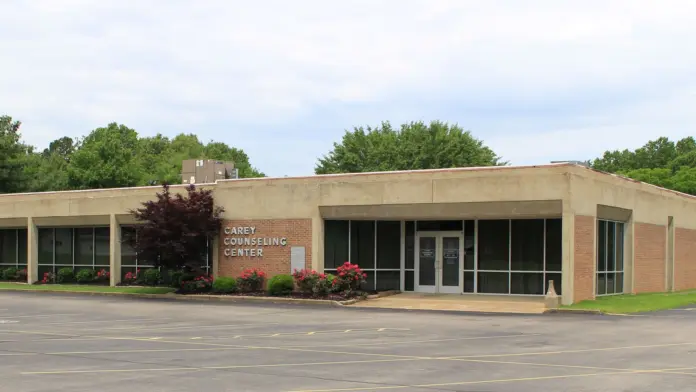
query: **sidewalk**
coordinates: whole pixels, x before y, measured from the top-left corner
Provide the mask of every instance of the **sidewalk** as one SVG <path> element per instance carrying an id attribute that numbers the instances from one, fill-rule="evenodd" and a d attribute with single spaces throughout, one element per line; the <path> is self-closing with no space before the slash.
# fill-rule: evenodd
<path id="1" fill-rule="evenodd" d="M 528 314 L 540 314 L 545 312 L 544 297 L 508 296 L 480 295 L 435 294 L 415 293 L 402 293 L 396 295 L 359 302 L 349 306 L 354 307 L 400 309 L 423 310 L 459 311 L 468 312 L 507 313 Z"/>

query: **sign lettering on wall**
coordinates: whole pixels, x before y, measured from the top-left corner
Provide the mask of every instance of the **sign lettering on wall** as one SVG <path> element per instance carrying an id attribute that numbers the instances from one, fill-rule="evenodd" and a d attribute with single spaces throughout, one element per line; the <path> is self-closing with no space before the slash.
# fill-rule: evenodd
<path id="1" fill-rule="evenodd" d="M 225 227 L 223 243 L 225 245 L 224 254 L 227 257 L 263 257 L 264 248 L 269 247 L 283 247 L 287 246 L 287 237 L 265 237 L 258 234 L 255 226 L 239 226 L 237 227 Z"/>

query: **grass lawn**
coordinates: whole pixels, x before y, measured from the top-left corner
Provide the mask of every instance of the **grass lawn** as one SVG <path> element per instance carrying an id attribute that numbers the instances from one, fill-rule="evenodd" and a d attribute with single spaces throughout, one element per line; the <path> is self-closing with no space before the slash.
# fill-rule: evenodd
<path id="1" fill-rule="evenodd" d="M 599 310 L 608 313 L 618 313 L 622 314 L 653 311 L 671 309 L 696 304 L 696 290 L 685 291 L 670 293 L 654 293 L 631 295 L 623 295 L 600 297 L 595 300 L 589 300 L 562 307 L 570 309 Z"/>
<path id="2" fill-rule="evenodd" d="M 162 287 L 130 287 L 126 286 L 122 287 L 116 287 L 92 285 L 60 285 L 56 284 L 48 285 L 32 285 L 2 282 L 0 285 L 0 291 L 9 289 L 14 290 L 19 290 L 40 291 L 44 290 L 53 291 L 78 292 L 102 292 L 123 293 L 146 294 L 166 294 L 176 291 L 172 288 Z"/>

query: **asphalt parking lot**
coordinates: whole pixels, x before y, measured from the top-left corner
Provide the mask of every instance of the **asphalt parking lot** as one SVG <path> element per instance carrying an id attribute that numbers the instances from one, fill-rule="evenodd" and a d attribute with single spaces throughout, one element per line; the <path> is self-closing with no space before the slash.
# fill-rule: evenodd
<path id="1" fill-rule="evenodd" d="M 0 391 L 236 391 L 510 391 L 521 392 L 545 390 L 562 391 L 693 391 L 696 380 L 696 308 L 637 316 L 549 315 L 477 315 L 254 304 L 198 303 L 34 293 L 0 293 Z"/>

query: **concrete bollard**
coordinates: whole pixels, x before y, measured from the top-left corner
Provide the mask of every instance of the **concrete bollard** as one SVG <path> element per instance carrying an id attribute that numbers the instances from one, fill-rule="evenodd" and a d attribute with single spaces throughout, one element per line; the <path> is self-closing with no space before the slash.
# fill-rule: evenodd
<path id="1" fill-rule="evenodd" d="M 560 307 L 561 298 L 558 295 L 555 290 L 554 284 L 553 280 L 548 280 L 548 288 L 547 292 L 545 296 L 545 307 L 548 309 L 555 309 Z"/>

